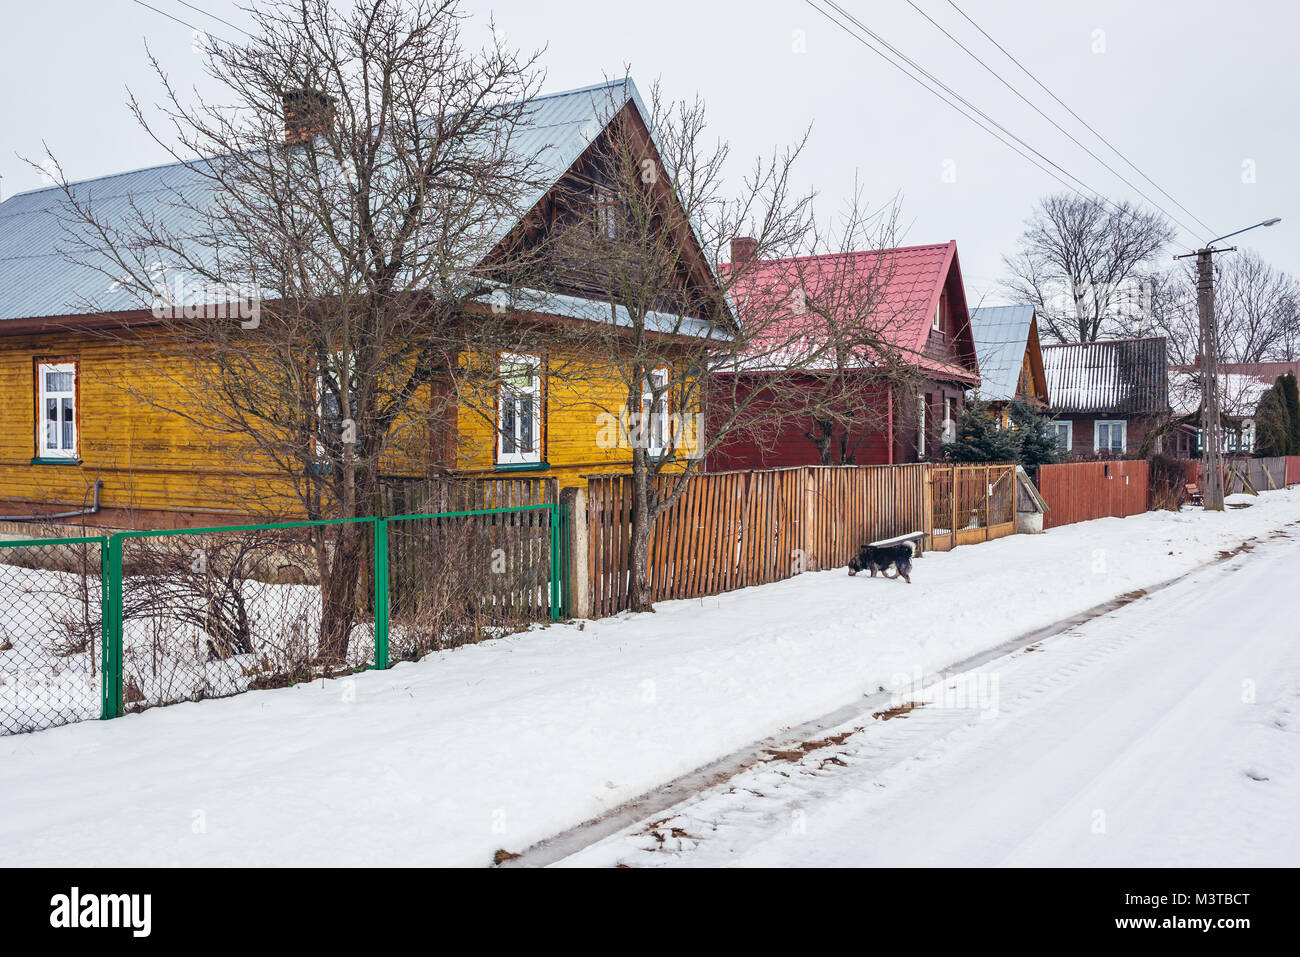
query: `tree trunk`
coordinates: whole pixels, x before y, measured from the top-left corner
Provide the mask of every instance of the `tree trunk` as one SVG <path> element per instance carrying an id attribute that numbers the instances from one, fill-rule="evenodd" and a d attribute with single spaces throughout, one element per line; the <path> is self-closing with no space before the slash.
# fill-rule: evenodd
<path id="1" fill-rule="evenodd" d="M 637 467 L 637 460 L 644 457 L 644 452 L 636 449 L 634 456 L 632 523 L 630 549 L 630 608 L 634 611 L 653 611 L 648 566 L 651 529 L 653 525 L 652 506 L 650 500 L 650 479 L 644 463 Z"/>
<path id="2" fill-rule="evenodd" d="M 321 581 L 322 615 L 318 658 L 321 663 L 334 668 L 346 665 L 352 627 L 357 617 L 357 588 L 361 576 L 366 540 L 364 533 L 369 527 L 363 523 L 351 523 L 337 526 L 336 538 L 328 569 L 328 574 Z"/>

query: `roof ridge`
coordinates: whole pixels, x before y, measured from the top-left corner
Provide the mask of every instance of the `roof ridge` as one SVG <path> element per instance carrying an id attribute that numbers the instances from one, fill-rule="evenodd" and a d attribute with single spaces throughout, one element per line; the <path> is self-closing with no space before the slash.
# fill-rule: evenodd
<path id="1" fill-rule="evenodd" d="M 205 162 L 216 157 L 197 157 L 187 160 L 179 160 L 130 169 L 69 181 L 68 186 L 82 186 L 122 177 L 175 167 L 187 167 L 191 164 Z M 629 77 L 622 80 L 613 80 L 582 87 L 535 96 L 528 100 L 529 104 L 623 86 L 629 93 L 636 88 L 634 82 Z M 0 202 L 0 207 L 12 200 L 18 198 L 62 189 L 59 184 L 44 186 L 17 192 Z M 570 124 L 564 123 L 556 123 L 538 127 L 544 129 Z"/>
<path id="2" fill-rule="evenodd" d="M 1077 348 L 1087 346 L 1094 346 L 1135 342 L 1146 342 L 1162 340 L 1167 341 L 1167 336 L 1147 336 L 1145 337 L 1127 337 L 1114 339 L 1096 340 L 1090 342 L 1076 343 L 1049 343 L 1041 344 L 1040 349 L 1049 349 L 1069 347 Z"/>
<path id="3" fill-rule="evenodd" d="M 874 249 L 810 254 L 798 256 L 758 260 L 759 265 L 801 262 L 823 259 L 828 260 L 835 258 L 905 252 L 921 250 L 932 250 L 947 249 L 955 245 L 955 240 L 950 240 L 942 243 L 922 244 Z M 722 265 L 730 265 L 729 262 Z"/>
<path id="4" fill-rule="evenodd" d="M 193 160 L 180 160 L 101 175 L 79 180 L 69 181 L 68 186 L 80 186 L 126 176 L 130 176 L 173 167 L 186 166 L 191 163 L 204 162 L 207 158 L 197 158 Z M 22 191 L 14 194 L 7 199 L 0 203 L 0 208 L 11 200 L 40 193 L 53 191 L 62 189 L 56 184 Z"/>

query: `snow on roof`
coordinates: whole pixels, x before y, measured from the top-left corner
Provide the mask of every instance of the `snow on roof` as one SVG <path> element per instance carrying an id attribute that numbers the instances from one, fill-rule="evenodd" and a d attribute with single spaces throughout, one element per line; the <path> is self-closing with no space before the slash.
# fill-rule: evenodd
<path id="1" fill-rule="evenodd" d="M 1253 375 L 1234 372 L 1220 372 L 1218 376 L 1220 407 L 1225 415 L 1240 418 L 1252 418 L 1263 395 L 1272 385 L 1272 381 Z M 1169 398 L 1171 411 L 1177 415 L 1189 415 L 1197 412 L 1201 405 L 1201 371 L 1184 368 L 1171 368 L 1169 372 Z"/>
<path id="2" fill-rule="evenodd" d="M 1042 354 L 1050 402 L 1050 413 L 1151 413 L 1167 411 L 1169 405 L 1166 350 L 1166 341 L 1162 336 L 1142 339 L 1112 340 L 1085 343 L 1042 346 Z"/>

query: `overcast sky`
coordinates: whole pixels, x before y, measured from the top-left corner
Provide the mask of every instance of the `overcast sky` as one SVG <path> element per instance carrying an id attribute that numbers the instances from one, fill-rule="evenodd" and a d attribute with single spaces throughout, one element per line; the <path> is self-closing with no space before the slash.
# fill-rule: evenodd
<path id="1" fill-rule="evenodd" d="M 834 212 L 858 176 L 874 202 L 901 194 L 907 244 L 957 241 L 971 303 L 998 301 L 1003 254 L 1010 253 L 1036 197 L 1062 187 L 798 0 L 663 0 L 629 3 L 586 0 L 467 0 L 468 37 L 486 36 L 488 13 L 516 46 L 546 48 L 547 91 L 570 89 L 621 74 L 626 63 L 643 92 L 658 78 L 672 97 L 703 96 L 715 129 L 741 160 L 791 142 L 811 123 L 813 135 L 800 177 L 820 193 L 823 212 Z M 1296 63 L 1299 8 L 1283 0 L 1165 3 L 1100 0 L 956 0 L 958 6 L 1168 193 L 1215 231 L 1205 231 L 1085 130 L 943 0 L 914 2 L 1106 162 L 1191 227 L 1179 240 L 1189 245 L 1278 214 L 1283 224 L 1251 234 L 1246 241 L 1283 270 L 1300 273 L 1300 109 L 1300 67 Z M 6 3 L 0 35 L 0 176 L 4 197 L 43 185 L 19 155 L 39 156 L 45 141 L 74 180 L 165 162 L 167 158 L 132 121 L 123 104 L 128 86 L 150 101 L 158 90 L 145 61 L 145 40 L 182 86 L 201 81 L 190 28 L 128 0 L 51 0 L 43 5 Z M 903 0 L 837 0 L 849 12 L 1065 170 L 1112 199 L 1140 197 L 1050 125 Z M 238 36 L 232 28 L 175 0 L 147 0 L 151 5 L 221 37 Z M 231 0 L 191 0 L 192 5 L 237 25 L 249 22 Z"/>

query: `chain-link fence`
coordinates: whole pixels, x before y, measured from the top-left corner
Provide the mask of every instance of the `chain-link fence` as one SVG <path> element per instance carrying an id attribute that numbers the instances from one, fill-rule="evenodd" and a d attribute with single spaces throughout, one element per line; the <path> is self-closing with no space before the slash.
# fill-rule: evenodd
<path id="1" fill-rule="evenodd" d="M 122 533 L 101 537 L 0 542 L 0 733 L 10 734 L 180 702 L 229 695 L 376 668 L 559 617 L 563 591 L 558 504 L 398 517 Z"/>
<path id="2" fill-rule="evenodd" d="M 106 583 L 104 573 L 107 539 L 102 537 L 0 541 L 0 733 L 9 734 L 37 730 L 100 716 L 102 709 Z"/>
<path id="3" fill-rule="evenodd" d="M 188 700 L 219 697 L 361 670 L 374 665 L 373 521 L 342 523 L 311 523 L 184 531 L 129 533 L 114 537 L 110 545 L 111 583 L 120 629 L 123 707 L 127 711 Z"/>

